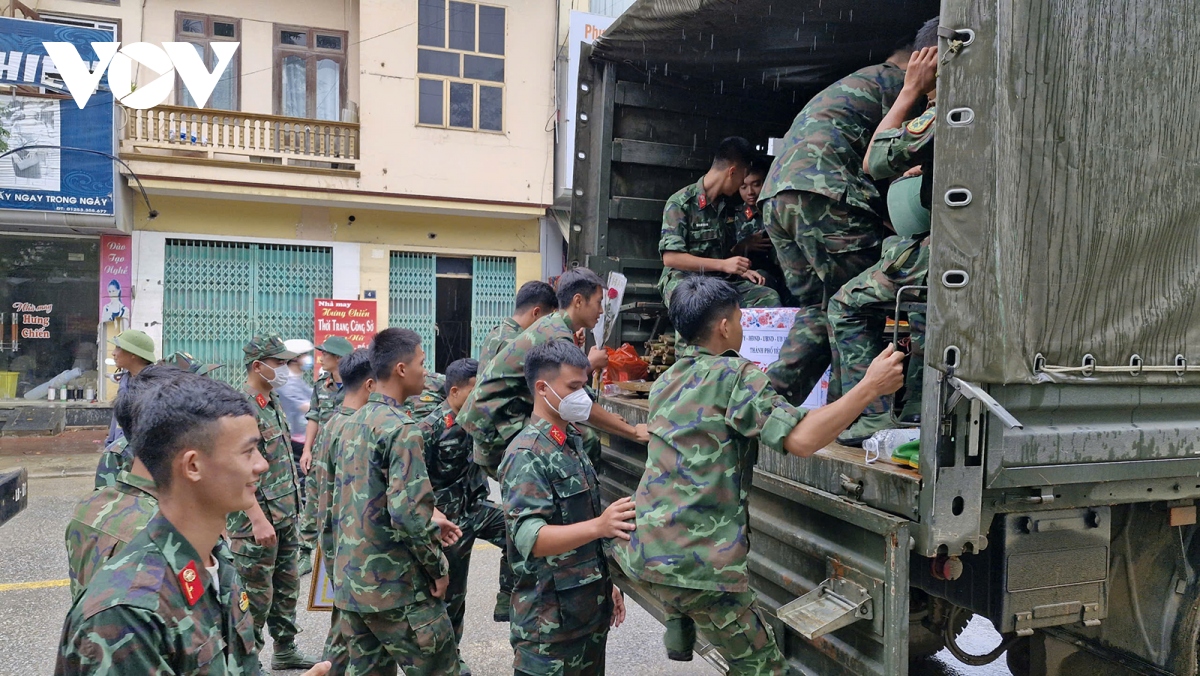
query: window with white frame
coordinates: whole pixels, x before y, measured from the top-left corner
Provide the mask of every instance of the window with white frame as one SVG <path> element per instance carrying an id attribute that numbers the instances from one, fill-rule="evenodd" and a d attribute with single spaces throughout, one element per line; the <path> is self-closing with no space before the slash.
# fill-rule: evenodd
<path id="1" fill-rule="evenodd" d="M 417 125 L 499 132 L 503 131 L 506 12 L 504 7 L 449 0 L 418 0 Z"/>

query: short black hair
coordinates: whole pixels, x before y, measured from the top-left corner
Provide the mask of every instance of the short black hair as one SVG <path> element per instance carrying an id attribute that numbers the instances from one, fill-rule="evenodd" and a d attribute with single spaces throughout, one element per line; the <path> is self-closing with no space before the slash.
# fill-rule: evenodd
<path id="1" fill-rule="evenodd" d="M 754 148 L 744 137 L 732 136 L 722 140 L 714 153 L 713 166 L 721 168 L 734 164 L 748 167 L 754 157 Z"/>
<path id="2" fill-rule="evenodd" d="M 754 175 L 758 175 L 766 177 L 770 170 L 771 162 L 765 158 L 759 156 L 755 156 L 748 165 L 747 176 Z"/>
<path id="3" fill-rule="evenodd" d="M 518 290 L 515 300 L 515 312 L 522 312 L 535 307 L 540 307 L 547 311 L 558 310 L 559 302 L 554 289 L 551 285 L 543 281 L 528 281 Z"/>
<path id="4" fill-rule="evenodd" d="M 543 379 L 546 374 L 551 371 L 557 372 L 563 365 L 572 366 L 587 370 L 590 365 L 582 350 L 572 342 L 565 339 L 555 339 L 531 349 L 527 354 L 525 362 L 525 374 L 527 386 L 532 394 L 536 382 Z"/>
<path id="5" fill-rule="evenodd" d="M 917 32 L 912 44 L 913 51 L 920 50 L 926 48 L 938 46 L 938 30 L 940 19 L 940 15 L 927 21 Z"/>
<path id="6" fill-rule="evenodd" d="M 596 273 L 585 267 L 578 267 L 564 273 L 559 277 L 557 292 L 558 304 L 560 308 L 569 307 L 575 295 L 581 295 L 586 299 L 590 298 L 596 291 L 604 289 L 604 284 Z"/>
<path id="7" fill-rule="evenodd" d="M 396 365 L 402 362 L 406 363 L 412 359 L 421 343 L 420 336 L 412 330 L 393 327 L 378 332 L 369 346 L 369 359 L 373 375 L 377 381 L 389 381 Z"/>
<path id="8" fill-rule="evenodd" d="M 739 307 L 740 296 L 736 289 L 729 283 L 719 278 L 702 275 L 693 275 L 683 280 L 672 293 L 669 311 L 669 318 L 681 337 L 690 344 L 704 341 L 711 335 L 711 331 L 719 320 L 728 316 Z"/>
<path id="9" fill-rule="evenodd" d="M 127 374 L 128 382 L 119 390 L 118 395 L 114 403 L 113 414 L 127 441 L 132 442 L 137 416 L 137 406 L 144 391 L 151 389 L 178 376 L 183 371 L 172 365 L 152 365 L 145 367 L 138 375 Z"/>
<path id="10" fill-rule="evenodd" d="M 448 395 L 451 388 L 463 386 L 478 375 L 479 363 L 474 359 L 464 358 L 452 362 L 446 367 L 445 376 L 445 382 L 443 388 L 444 394 Z"/>
<path id="11" fill-rule="evenodd" d="M 365 348 L 357 348 L 348 355 L 340 359 L 338 369 L 345 391 L 359 391 L 372 374 L 372 368 L 370 360 L 369 350 Z"/>
<path id="12" fill-rule="evenodd" d="M 175 457 L 186 448 L 195 448 L 205 452 L 210 451 L 215 443 L 216 425 L 221 418 L 228 417 L 255 416 L 254 410 L 245 396 L 223 382 L 176 369 L 174 377 L 142 392 L 137 405 L 137 419 L 131 444 L 137 457 L 144 463 L 160 490 L 169 489 L 172 480 L 171 465 Z"/>

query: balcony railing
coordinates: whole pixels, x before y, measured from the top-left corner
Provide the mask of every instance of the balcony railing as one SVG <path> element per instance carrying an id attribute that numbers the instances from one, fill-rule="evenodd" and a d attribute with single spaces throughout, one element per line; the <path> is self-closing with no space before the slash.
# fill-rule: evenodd
<path id="1" fill-rule="evenodd" d="M 359 124 L 164 105 L 147 110 L 124 109 L 126 119 L 121 147 L 123 155 L 136 154 L 140 158 L 187 158 L 311 169 L 357 171 L 359 159 Z"/>

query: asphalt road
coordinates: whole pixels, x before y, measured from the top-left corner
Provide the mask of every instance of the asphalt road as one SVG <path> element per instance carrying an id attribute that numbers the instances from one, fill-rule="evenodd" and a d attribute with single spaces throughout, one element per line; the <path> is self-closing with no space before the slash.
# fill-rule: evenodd
<path id="1" fill-rule="evenodd" d="M 29 508 L 0 529 L 0 675 L 51 674 L 63 622 L 70 603 L 63 532 L 76 503 L 92 488 L 92 477 L 72 477 L 31 481 Z M 495 575 L 500 551 L 489 544 L 478 544 L 473 556 L 463 654 L 476 676 L 507 676 L 512 674 L 512 655 L 508 640 L 508 627 L 490 620 L 497 584 Z M 661 627 L 652 617 L 632 603 L 625 624 L 610 634 L 607 657 L 609 673 L 624 676 L 667 676 L 718 673 L 701 660 L 685 663 L 667 662 L 661 646 Z M 971 668 L 959 664 L 946 652 L 910 671 L 915 676 L 996 676 L 1008 673 L 1001 660 L 987 667 Z M 328 614 L 300 609 L 298 619 L 303 631 L 297 640 L 303 650 L 314 655 L 320 652 L 328 626 Z M 986 622 L 975 619 L 960 641 L 965 650 L 984 653 L 1000 639 Z M 271 647 L 269 642 L 263 653 L 268 664 Z M 304 580 L 301 588 L 308 589 L 308 578 Z"/>

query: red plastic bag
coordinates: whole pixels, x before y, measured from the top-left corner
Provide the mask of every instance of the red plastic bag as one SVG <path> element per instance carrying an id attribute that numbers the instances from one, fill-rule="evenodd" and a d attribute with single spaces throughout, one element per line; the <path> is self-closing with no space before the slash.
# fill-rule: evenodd
<path id="1" fill-rule="evenodd" d="M 621 382 L 645 380 L 649 373 L 648 366 L 637 353 L 632 345 L 625 343 L 618 350 L 605 346 L 608 357 L 608 365 L 604 373 L 604 384 L 610 384 L 616 382 Z"/>

